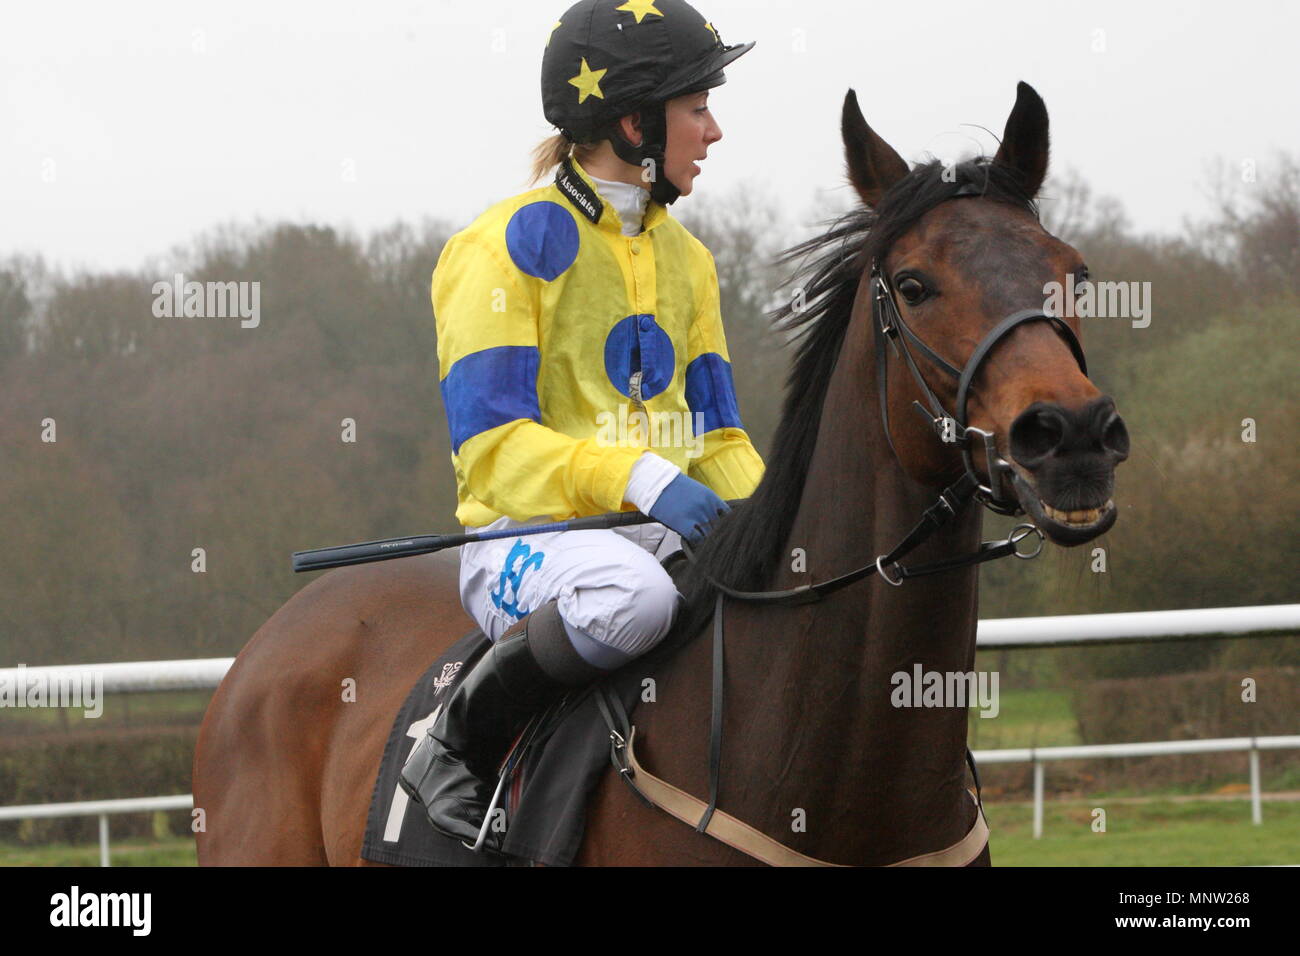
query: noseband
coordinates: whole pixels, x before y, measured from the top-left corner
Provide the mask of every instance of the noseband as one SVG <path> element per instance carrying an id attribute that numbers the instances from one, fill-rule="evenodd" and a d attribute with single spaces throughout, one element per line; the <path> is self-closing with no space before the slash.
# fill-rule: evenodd
<path id="1" fill-rule="evenodd" d="M 870 272 L 873 324 L 875 331 L 875 356 L 879 403 L 887 442 L 897 459 L 889 425 L 887 380 L 888 360 L 885 345 L 886 340 L 896 355 L 901 354 L 929 406 L 929 411 L 917 400 L 911 404 L 932 426 L 942 442 L 959 446 L 967 478 L 974 484 L 973 496 L 989 509 L 999 514 L 1012 516 L 1025 513 L 1015 498 L 1003 499 L 997 494 L 1003 478 L 1011 478 L 1011 466 L 998 454 L 994 433 L 967 425 L 967 404 L 971 385 L 984 362 L 996 346 L 1015 329 L 1029 321 L 1048 321 L 1071 350 L 1082 372 L 1087 375 L 1086 359 L 1077 337 L 1064 321 L 1039 309 L 1026 309 L 1012 313 L 998 323 L 980 342 L 963 368 L 959 369 L 940 356 L 920 339 L 903 320 L 892 287 L 877 261 L 873 259 Z M 955 414 L 949 414 L 926 381 L 909 349 L 909 341 L 933 364 L 958 381 Z M 981 438 L 989 481 L 983 485 L 974 469 L 972 452 L 973 436 Z"/>

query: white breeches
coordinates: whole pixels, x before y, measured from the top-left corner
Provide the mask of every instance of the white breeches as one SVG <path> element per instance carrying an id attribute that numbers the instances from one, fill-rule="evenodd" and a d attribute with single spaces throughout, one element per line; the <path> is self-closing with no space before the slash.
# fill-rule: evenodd
<path id="1" fill-rule="evenodd" d="M 680 547 L 680 535 L 657 522 L 608 529 L 553 532 L 464 544 L 460 549 L 460 590 L 463 606 L 493 642 L 522 617 L 554 598 L 576 650 L 593 666 L 611 670 L 649 650 L 669 633 L 682 597 L 659 561 Z M 505 517 L 483 528 L 465 528 L 472 532 L 525 525 Z M 538 518 L 526 524 L 550 523 L 550 519 Z"/>

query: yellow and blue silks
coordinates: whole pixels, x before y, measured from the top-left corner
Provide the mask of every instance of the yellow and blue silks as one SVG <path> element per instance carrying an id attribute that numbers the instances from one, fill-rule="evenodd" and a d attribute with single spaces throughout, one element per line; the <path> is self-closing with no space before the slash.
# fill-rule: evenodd
<path id="1" fill-rule="evenodd" d="M 576 159 L 561 166 L 555 182 L 496 204 L 447 241 L 433 273 L 431 295 L 437 330 L 440 386 L 449 427 L 458 498 L 456 518 L 462 525 L 480 527 L 505 516 L 521 521 L 543 516 L 558 520 L 633 508 L 622 498 L 634 462 L 649 448 L 725 499 L 749 497 L 765 469 L 741 423 L 723 329 L 715 262 L 708 249 L 654 200 L 647 205 L 640 236 L 625 236 L 616 210 L 605 203 Z M 674 439 L 651 444 L 657 430 L 621 431 L 625 442 L 610 441 L 610 420 L 628 422 L 641 410 L 645 419 L 686 424 L 686 433 L 665 426 L 657 433 Z"/>

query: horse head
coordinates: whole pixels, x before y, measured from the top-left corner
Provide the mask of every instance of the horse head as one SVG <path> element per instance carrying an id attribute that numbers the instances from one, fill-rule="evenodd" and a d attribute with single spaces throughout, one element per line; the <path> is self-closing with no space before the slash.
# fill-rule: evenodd
<path id="1" fill-rule="evenodd" d="M 1034 202 L 1048 167 L 1048 116 L 1042 99 L 1022 82 L 997 155 L 947 166 L 934 162 L 911 168 L 866 122 L 851 89 L 843 104 L 842 125 L 849 179 L 875 219 L 860 254 L 864 275 L 871 269 L 870 304 L 876 335 L 878 382 L 886 435 L 905 473 L 926 486 L 941 486 L 966 473 L 981 486 L 981 500 L 1004 514 L 1022 510 L 1056 543 L 1072 547 L 1108 531 L 1117 516 L 1113 496 L 1115 466 L 1129 455 L 1129 438 L 1113 401 L 1090 381 L 1078 342 L 1078 318 L 1053 313 L 1048 302 L 1049 283 L 1087 280 L 1086 266 L 1080 252 L 1042 227 Z"/>

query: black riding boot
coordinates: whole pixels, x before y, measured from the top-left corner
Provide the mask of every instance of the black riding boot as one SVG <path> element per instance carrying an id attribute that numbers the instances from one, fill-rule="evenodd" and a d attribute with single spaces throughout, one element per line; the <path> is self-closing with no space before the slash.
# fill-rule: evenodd
<path id="1" fill-rule="evenodd" d="M 477 838 L 499 777 L 498 771 L 509 747 L 531 717 L 574 687 L 584 685 L 603 673 L 585 662 L 572 647 L 555 602 L 551 600 L 505 632 L 455 690 L 401 771 L 400 784 L 416 803 L 423 805 L 432 825 L 440 832 L 472 844 Z M 489 831 L 487 845 L 499 850 L 500 835 Z"/>

